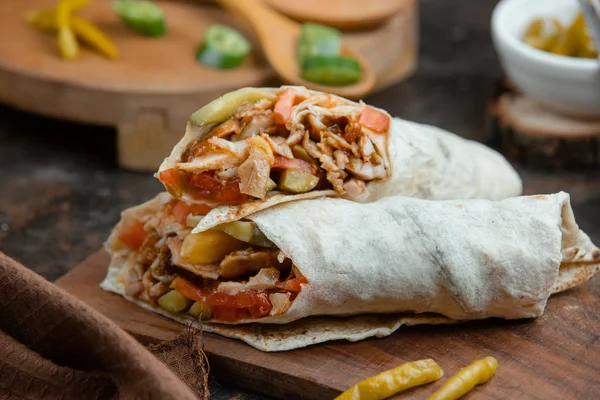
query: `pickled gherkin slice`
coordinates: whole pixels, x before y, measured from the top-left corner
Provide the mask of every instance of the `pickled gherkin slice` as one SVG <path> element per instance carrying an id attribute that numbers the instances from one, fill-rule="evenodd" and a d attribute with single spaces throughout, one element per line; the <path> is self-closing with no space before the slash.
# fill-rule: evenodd
<path id="1" fill-rule="evenodd" d="M 258 246 L 275 248 L 276 247 L 259 229 L 254 222 L 248 221 L 234 221 L 218 225 L 215 229 L 219 230 L 241 241 L 249 243 Z"/>
<path id="2" fill-rule="evenodd" d="M 269 178 L 269 179 L 267 183 L 267 193 L 271 191 L 277 187 L 277 185 L 273 180 Z"/>
<path id="3" fill-rule="evenodd" d="M 219 123 L 224 121 L 231 117 L 235 112 L 237 108 L 245 102 L 254 102 L 259 100 L 266 99 L 273 101 L 277 98 L 276 94 L 270 91 L 259 88 L 244 88 L 226 94 L 213 101 L 197 111 L 189 117 L 189 122 L 195 126 L 202 126 L 214 123 Z"/>
<path id="4" fill-rule="evenodd" d="M 294 169 L 288 169 L 283 171 L 280 177 L 279 184 L 278 186 L 280 190 L 292 193 L 304 193 L 314 189 L 319 182 L 319 177 L 316 176 L 308 172 Z"/>
<path id="5" fill-rule="evenodd" d="M 300 159 L 318 167 L 320 167 L 319 166 L 316 160 L 308 154 L 308 152 L 302 146 L 298 145 L 297 145 L 292 148 L 292 152 L 295 158 Z"/>
<path id="6" fill-rule="evenodd" d="M 311 23 L 305 23 L 302 27 L 302 29 L 298 43 L 297 55 L 299 64 L 302 68 L 307 57 L 316 55 L 335 56 L 339 55 L 341 49 L 342 39 L 340 31 L 327 26 Z"/>
<path id="7" fill-rule="evenodd" d="M 184 297 L 181 293 L 176 290 L 172 290 L 159 297 L 158 301 L 159 306 L 169 312 L 174 313 L 178 313 L 183 311 L 187 309 L 191 305 L 192 301 Z"/>
<path id="8" fill-rule="evenodd" d="M 202 320 L 209 320 L 212 316 L 212 314 L 209 306 L 197 301 L 191 306 L 187 312 L 191 315 Z"/>

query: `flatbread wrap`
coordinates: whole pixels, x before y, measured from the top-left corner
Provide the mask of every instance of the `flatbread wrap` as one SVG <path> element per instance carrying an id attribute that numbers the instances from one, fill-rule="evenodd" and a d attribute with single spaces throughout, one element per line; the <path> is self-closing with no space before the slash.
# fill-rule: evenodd
<path id="1" fill-rule="evenodd" d="M 363 203 L 394 195 L 433 199 L 484 198 L 495 200 L 520 195 L 523 188 L 519 176 L 501 155 L 479 143 L 463 139 L 440 129 L 393 118 L 384 110 L 336 96 L 299 87 L 284 86 L 280 88 L 245 88 L 226 94 L 197 111 L 189 119 L 185 135 L 160 166 L 157 177 L 174 197 L 218 207 L 208 217 L 221 223 L 287 201 L 325 196 L 346 198 Z"/>
<path id="2" fill-rule="evenodd" d="M 540 317 L 550 295 L 578 285 L 596 275 L 600 269 L 600 251 L 576 225 L 567 193 L 556 194 L 513 198 L 499 201 L 473 200 L 430 201 L 405 197 L 389 197 L 367 204 L 332 198 L 296 201 L 263 210 L 235 223 L 223 224 L 196 234 L 191 233 L 196 218 L 174 211 L 182 202 L 165 193 L 142 205 L 125 211 L 106 245 L 113 259 L 102 288 L 115 292 L 144 307 L 180 321 L 191 321 L 200 316 L 205 330 L 239 338 L 266 351 L 286 350 L 326 340 L 343 339 L 358 340 L 369 336 L 389 334 L 403 324 L 446 323 L 495 317 L 509 319 Z M 271 341 L 260 335 L 268 331 Z"/>

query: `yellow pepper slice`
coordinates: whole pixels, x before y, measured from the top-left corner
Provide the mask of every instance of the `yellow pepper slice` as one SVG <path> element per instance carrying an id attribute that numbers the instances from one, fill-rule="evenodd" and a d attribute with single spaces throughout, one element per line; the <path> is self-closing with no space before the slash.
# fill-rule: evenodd
<path id="1" fill-rule="evenodd" d="M 555 17 L 552 21 L 554 25 L 554 33 L 544 32 L 545 25 L 548 21 L 537 18 L 532 21 L 527 28 L 523 37 L 523 41 L 527 44 L 538 49 L 559 55 L 574 57 L 593 58 L 597 57 L 597 51 L 594 47 L 593 39 L 590 36 L 583 13 L 579 11 L 573 21 L 564 28 Z"/>
<path id="2" fill-rule="evenodd" d="M 537 18 L 533 20 L 532 21 L 525 32 L 524 36 L 525 38 L 532 37 L 537 37 L 541 35 L 544 23 L 544 22 L 541 18 Z"/>
<path id="3" fill-rule="evenodd" d="M 77 16 L 72 16 L 71 23 L 72 30 L 79 39 L 98 51 L 109 59 L 114 59 L 118 57 L 118 51 L 115 45 L 111 42 L 110 38 L 94 25 Z M 58 28 L 56 22 L 55 10 L 43 10 L 41 11 L 33 12 L 27 15 L 28 22 L 34 27 L 41 30 L 51 32 L 56 32 Z"/>
<path id="4" fill-rule="evenodd" d="M 541 50 L 546 51 L 553 47 L 555 42 L 559 35 L 549 35 L 547 36 L 531 36 L 524 38 L 524 42 L 535 48 Z"/>
<path id="5" fill-rule="evenodd" d="M 576 36 L 578 48 L 575 56 L 579 57 L 588 58 L 595 58 L 597 55 L 594 46 L 593 40 L 590 36 L 585 19 L 582 13 L 579 13 L 574 23 L 578 24 L 572 28 L 575 30 L 574 35 Z"/>
<path id="6" fill-rule="evenodd" d="M 69 7 L 72 13 L 76 12 L 82 8 L 88 5 L 93 1 L 91 0 L 67 0 L 68 4 L 69 2 Z"/>
<path id="7" fill-rule="evenodd" d="M 71 26 L 71 0 L 62 0 L 56 7 L 55 19 L 58 30 L 57 39 L 58 48 L 60 53 L 63 58 L 72 60 L 77 58 L 79 51 L 79 45 Z"/>
<path id="8" fill-rule="evenodd" d="M 439 365 L 432 359 L 425 359 L 412 362 L 405 363 L 395 368 L 383 372 L 377 375 L 360 382 L 336 397 L 335 400 L 379 400 L 384 399 L 404 390 L 429 383 L 439 379 L 443 376 L 443 371 Z"/>
<path id="9" fill-rule="evenodd" d="M 534 19 L 526 31 L 524 37 L 523 41 L 533 47 L 545 51 L 549 51 L 557 42 L 559 38 L 564 31 L 564 29 L 557 19 L 553 19 L 554 30 L 550 32 L 544 27 L 548 22 L 541 19 Z"/>
<path id="10" fill-rule="evenodd" d="M 585 20 L 582 13 L 578 13 L 576 17 L 568 28 L 563 33 L 555 45 L 550 50 L 550 52 L 561 55 L 570 56 L 575 56 L 582 41 L 582 34 L 585 34 Z"/>
<path id="11" fill-rule="evenodd" d="M 454 400 L 460 398 L 470 391 L 477 385 L 485 383 L 493 376 L 497 368 L 498 362 L 494 357 L 488 357 L 476 361 L 470 365 L 462 369 L 448 380 L 441 388 L 430 396 L 427 400 Z"/>
<path id="12" fill-rule="evenodd" d="M 98 51 L 109 59 L 116 59 L 119 54 L 117 49 L 108 36 L 102 32 L 99 28 L 79 17 L 74 16 L 72 22 L 72 26 L 75 33 L 82 41 Z"/>

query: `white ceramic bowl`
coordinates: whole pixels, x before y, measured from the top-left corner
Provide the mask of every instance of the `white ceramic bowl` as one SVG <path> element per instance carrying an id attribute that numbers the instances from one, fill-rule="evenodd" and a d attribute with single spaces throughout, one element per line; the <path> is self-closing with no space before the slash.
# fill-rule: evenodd
<path id="1" fill-rule="evenodd" d="M 550 18 L 554 17 L 564 24 L 570 23 L 579 10 L 577 0 L 502 0 L 497 4 L 492 16 L 492 35 L 495 46 L 506 74 L 522 91 L 550 107 L 569 114 L 600 118 L 600 61 L 596 59 L 583 59 L 556 55 L 533 48 L 522 41 L 523 34 L 532 20 L 537 17 Z"/>

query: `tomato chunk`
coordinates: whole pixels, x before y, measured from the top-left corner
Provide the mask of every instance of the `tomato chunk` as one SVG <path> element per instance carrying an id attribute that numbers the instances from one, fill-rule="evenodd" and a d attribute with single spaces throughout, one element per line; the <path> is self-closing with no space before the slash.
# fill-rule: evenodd
<path id="1" fill-rule="evenodd" d="M 278 283 L 276 286 L 277 287 L 281 289 L 286 290 L 293 292 L 300 292 L 302 289 L 301 285 L 306 283 L 307 285 L 308 281 L 305 277 L 300 277 Z"/>
<path id="2" fill-rule="evenodd" d="M 364 126 L 376 132 L 384 132 L 388 130 L 390 125 L 390 118 L 387 114 L 372 107 L 366 106 L 362 111 L 360 116 L 359 123 Z"/>
<path id="3" fill-rule="evenodd" d="M 219 185 L 219 179 L 215 175 L 215 171 L 204 171 L 206 172 L 191 174 L 189 180 L 189 184 L 192 186 L 197 187 L 203 190 L 212 190 L 216 189 Z"/>
<path id="4" fill-rule="evenodd" d="M 144 223 L 138 220 L 135 220 L 124 227 L 118 235 L 118 239 L 123 243 L 134 250 L 138 250 L 142 245 L 147 237 L 147 233 L 144 228 Z"/>
<path id="5" fill-rule="evenodd" d="M 249 308 L 250 313 L 252 317 L 257 318 L 265 316 L 269 314 L 273 307 L 271 302 L 268 297 L 267 293 L 259 293 L 256 297 L 256 304 Z"/>
<path id="6" fill-rule="evenodd" d="M 172 214 L 176 217 L 177 221 L 185 225 L 188 215 L 207 215 L 213 208 L 205 204 L 189 204 L 183 201 L 178 201 L 175 205 L 172 210 Z"/>
<path id="7" fill-rule="evenodd" d="M 195 199 L 227 204 L 239 204 L 247 201 L 248 195 L 241 193 L 239 185 L 241 180 L 237 178 L 226 180 L 222 180 L 216 175 L 215 171 L 207 171 L 197 174 L 192 174 L 189 178 L 189 185 L 198 190 L 192 195 Z"/>
<path id="8" fill-rule="evenodd" d="M 315 175 L 317 174 L 317 170 L 316 166 L 311 164 L 306 161 L 300 159 L 294 158 L 288 158 L 281 156 L 276 156 L 271 169 L 296 169 L 311 173 L 311 174 Z"/>
<path id="9" fill-rule="evenodd" d="M 175 289 L 181 293 L 185 297 L 192 300 L 199 301 L 204 303 L 206 298 L 209 293 L 208 291 L 199 288 L 192 283 L 180 277 L 176 277 L 171 284 L 171 287 Z"/>
<path id="10" fill-rule="evenodd" d="M 215 306 L 210 310 L 212 310 L 213 318 L 218 321 L 229 322 L 236 322 L 240 320 L 244 319 L 248 317 L 248 310 L 244 309 L 222 306 Z"/>
<path id="11" fill-rule="evenodd" d="M 274 105 L 273 117 L 276 124 L 284 125 L 290 120 L 291 116 L 292 110 L 296 96 L 296 92 L 294 89 L 288 88 L 281 93 L 278 97 L 275 106 Z"/>
<path id="12" fill-rule="evenodd" d="M 220 203 L 231 204 L 238 204 L 243 203 L 248 200 L 249 196 L 240 192 L 240 181 L 239 177 L 234 179 L 222 182 L 220 187 L 213 192 L 209 197 L 212 200 Z"/>
<path id="13" fill-rule="evenodd" d="M 192 283 L 180 277 L 176 277 L 171 286 L 180 292 L 183 296 L 193 300 L 200 301 L 211 306 L 239 308 L 250 308 L 259 305 L 263 311 L 266 307 L 266 301 L 270 306 L 270 302 L 265 292 L 260 292 L 253 290 L 242 291 L 232 294 L 220 291 L 212 291 L 199 288 Z"/>
<path id="14" fill-rule="evenodd" d="M 159 181 L 165 185 L 168 186 L 178 186 L 180 183 L 179 175 L 178 171 L 174 168 L 172 168 L 159 172 L 158 177 Z"/>

